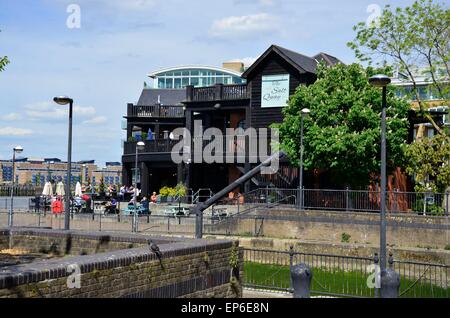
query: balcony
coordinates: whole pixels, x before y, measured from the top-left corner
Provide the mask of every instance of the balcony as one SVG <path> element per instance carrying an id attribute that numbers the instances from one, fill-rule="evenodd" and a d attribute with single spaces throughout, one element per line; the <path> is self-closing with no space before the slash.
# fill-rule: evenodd
<path id="1" fill-rule="evenodd" d="M 149 140 L 145 141 L 145 146 L 144 150 L 139 151 L 139 153 L 170 153 L 174 145 L 178 142 L 177 140 L 163 139 L 157 140 Z M 124 144 L 124 155 L 130 155 L 136 153 L 136 142 L 132 142 L 126 141 Z"/>
<path id="2" fill-rule="evenodd" d="M 184 118 L 184 111 L 182 106 L 166 106 L 162 105 L 144 106 L 139 106 L 131 104 L 127 104 L 127 117 L 133 117 L 156 118 Z"/>
<path id="3" fill-rule="evenodd" d="M 240 84 L 230 85 L 216 84 L 215 86 L 207 87 L 199 87 L 187 86 L 187 102 L 206 102 L 210 101 L 233 100 L 250 99 L 250 91 L 247 87 L 247 84 Z"/>

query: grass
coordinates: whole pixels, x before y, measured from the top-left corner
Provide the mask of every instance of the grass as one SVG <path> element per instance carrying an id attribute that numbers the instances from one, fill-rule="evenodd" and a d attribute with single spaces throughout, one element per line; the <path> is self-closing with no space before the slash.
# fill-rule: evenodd
<path id="1" fill-rule="evenodd" d="M 324 294 L 330 294 L 363 297 L 374 297 L 374 289 L 367 287 L 367 279 L 370 274 L 363 271 L 347 271 L 323 268 L 313 268 L 313 279 L 311 289 L 313 295 Z M 245 284 L 257 287 L 266 288 L 287 289 L 290 285 L 290 273 L 289 266 L 263 264 L 251 262 L 245 262 L 244 267 Z M 412 298 L 418 297 L 423 298 L 445 298 L 450 296 L 450 288 L 443 288 L 427 283 L 418 281 L 417 284 L 414 279 L 401 278 L 400 287 L 400 293 L 401 297 Z"/>

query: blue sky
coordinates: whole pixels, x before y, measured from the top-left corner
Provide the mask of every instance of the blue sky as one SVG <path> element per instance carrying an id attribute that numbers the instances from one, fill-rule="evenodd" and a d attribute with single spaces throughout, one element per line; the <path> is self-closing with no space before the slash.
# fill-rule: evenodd
<path id="1" fill-rule="evenodd" d="M 165 67 L 187 64 L 220 65 L 224 61 L 235 59 L 253 60 L 272 44 L 277 44 L 307 55 L 313 55 L 321 51 L 329 53 L 348 63 L 354 62 L 353 52 L 345 46 L 355 36 L 351 26 L 367 19 L 374 11 L 368 12 L 369 5 L 375 4 L 381 7 L 388 3 L 394 6 L 410 4 L 414 1 L 343 0 L 339 1 L 309 0 L 189 0 L 0 0 L 0 56 L 8 55 L 11 62 L 0 76 L 0 159 L 10 159 L 13 146 L 20 144 L 25 150 L 22 156 L 39 157 L 58 157 L 65 160 L 67 155 L 67 114 L 65 109 L 53 103 L 52 98 L 57 95 L 69 95 L 75 99 L 73 160 L 95 159 L 100 165 L 107 161 L 120 161 L 122 151 L 121 140 L 125 135 L 120 126 L 128 102 L 137 102 L 148 72 Z M 69 4 L 78 4 L 81 10 L 81 28 L 67 28 L 66 22 L 70 14 L 66 11 Z"/>

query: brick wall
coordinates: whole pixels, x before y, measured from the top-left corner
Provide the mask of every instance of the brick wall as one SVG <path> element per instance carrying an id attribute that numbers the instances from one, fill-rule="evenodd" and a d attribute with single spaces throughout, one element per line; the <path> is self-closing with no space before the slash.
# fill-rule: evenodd
<path id="1" fill-rule="evenodd" d="M 146 246 L 123 249 L 88 255 L 71 256 L 60 258 L 7 267 L 5 272 L 0 272 L 0 297 L 129 297 L 133 298 L 152 297 L 239 297 L 242 292 L 240 283 L 243 273 L 243 252 L 238 253 L 238 270 L 231 274 L 230 256 L 236 252 L 238 243 L 227 240 L 216 240 L 212 241 L 202 240 L 165 241 L 161 238 L 158 244 L 162 253 L 162 262 Z M 69 288 L 68 279 L 71 272 L 68 268 L 72 264 L 76 264 L 80 270 L 80 288 Z M 124 235 L 120 236 L 111 235 L 110 241 L 141 244 L 145 238 L 139 235 Z M 39 237 L 45 241 L 47 236 L 43 235 L 42 230 L 30 230 L 19 239 L 25 245 L 23 237 Z M 81 242 L 82 233 L 69 233 L 61 231 L 51 231 L 62 236 L 70 234 Z M 86 234 L 84 239 L 88 240 L 100 234 Z M 233 277 L 238 276 L 235 284 Z M 18 239 L 18 230 L 14 234 Z"/>

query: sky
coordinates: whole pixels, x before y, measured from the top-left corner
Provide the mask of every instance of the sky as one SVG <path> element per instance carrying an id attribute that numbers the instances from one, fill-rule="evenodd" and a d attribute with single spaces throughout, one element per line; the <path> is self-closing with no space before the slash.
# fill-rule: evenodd
<path id="1" fill-rule="evenodd" d="M 126 112 L 126 103 L 134 103 L 138 100 L 148 73 L 166 67 L 190 64 L 220 66 L 225 61 L 238 59 L 249 62 L 257 58 L 273 43 L 309 56 L 325 51 L 347 63 L 355 62 L 354 54 L 345 44 L 356 36 L 351 26 L 374 16 L 384 5 L 403 6 L 414 2 L 408 0 L 388 1 L 366 0 L 188 0 L 0 0 L 0 56 L 8 56 L 11 62 L 0 75 L 0 159 L 11 159 L 13 146 L 20 145 L 24 148 L 23 157 L 56 157 L 66 161 L 68 116 L 67 107 L 56 105 L 52 100 L 54 96 L 65 95 L 74 98 L 73 161 L 95 159 L 100 166 L 106 161 L 121 161 L 121 141 L 125 136 L 125 131 L 121 130 L 121 121 Z"/>

